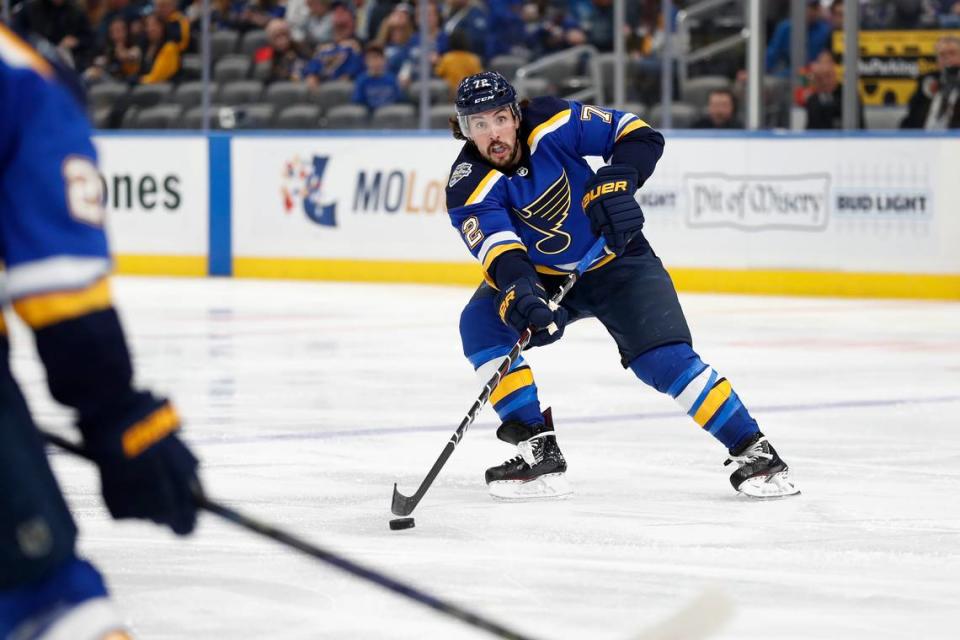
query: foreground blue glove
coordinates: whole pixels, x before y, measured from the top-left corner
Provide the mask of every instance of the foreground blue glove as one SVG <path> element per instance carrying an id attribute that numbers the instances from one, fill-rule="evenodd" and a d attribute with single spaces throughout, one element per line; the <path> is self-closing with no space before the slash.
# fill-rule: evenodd
<path id="1" fill-rule="evenodd" d="M 85 446 L 100 468 L 103 497 L 112 516 L 117 519 L 130 518 L 147 519 L 170 527 L 175 533 L 183 535 L 191 532 L 195 526 L 197 508 L 193 493 L 194 488 L 200 489 L 197 474 L 198 461 L 175 433 L 179 428 L 179 418 L 170 404 L 143 392 L 137 394 L 137 403 L 121 421 L 106 420 L 99 424 L 81 424 Z"/>
<path id="2" fill-rule="evenodd" d="M 609 249 L 618 255 L 622 254 L 630 238 L 642 229 L 644 222 L 644 214 L 633 196 L 637 188 L 638 172 L 631 166 L 623 164 L 615 164 L 600 168 L 585 186 L 585 194 L 582 201 L 582 206 L 591 223 L 591 228 L 596 235 L 603 236 Z"/>
<path id="3" fill-rule="evenodd" d="M 561 338 L 568 319 L 568 311 L 562 307 L 552 312 L 547 303 L 545 289 L 539 284 L 525 278 L 514 282 L 501 292 L 497 300 L 500 319 L 521 334 L 528 326 L 534 331 L 528 346 L 533 347 L 549 344 Z M 556 324 L 557 330 L 551 334 L 546 328 L 552 323 Z"/>

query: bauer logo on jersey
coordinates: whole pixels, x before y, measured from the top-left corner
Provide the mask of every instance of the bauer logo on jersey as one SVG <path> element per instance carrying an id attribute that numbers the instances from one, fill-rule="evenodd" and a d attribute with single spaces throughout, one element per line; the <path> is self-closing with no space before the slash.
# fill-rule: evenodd
<path id="1" fill-rule="evenodd" d="M 324 199 L 323 184 L 323 176 L 330 158 L 323 156 L 314 156 L 309 160 L 298 156 L 284 164 L 283 173 L 283 181 L 281 190 L 285 212 L 289 214 L 300 208 L 311 222 L 325 226 L 336 226 L 336 202 Z"/>
<path id="2" fill-rule="evenodd" d="M 470 175 L 472 168 L 472 163 L 464 162 L 457 165 L 450 176 L 448 187 L 451 188 L 462 179 Z"/>

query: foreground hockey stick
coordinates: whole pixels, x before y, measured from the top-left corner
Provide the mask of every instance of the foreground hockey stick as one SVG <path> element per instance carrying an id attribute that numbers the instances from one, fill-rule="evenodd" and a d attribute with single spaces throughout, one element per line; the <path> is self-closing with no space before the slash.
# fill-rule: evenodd
<path id="1" fill-rule="evenodd" d="M 530 636 L 524 635 L 471 611 L 422 591 L 408 584 L 401 582 L 375 570 L 360 565 L 338 554 L 321 548 L 272 525 L 253 519 L 207 497 L 198 487 L 193 493 L 198 508 L 216 515 L 243 528 L 297 550 L 342 570 L 465 623 L 488 632 L 497 637 L 509 640 L 535 640 Z M 54 434 L 42 432 L 43 436 L 49 443 L 87 460 L 92 460 L 89 454 L 79 445 Z"/>
<path id="2" fill-rule="evenodd" d="M 532 333 L 528 327 L 520 336 L 518 340 L 485 386 L 479 397 L 475 401 L 433 465 L 415 493 L 411 497 L 400 494 L 396 482 L 394 486 L 391 508 L 392 513 L 399 516 L 406 516 L 413 512 L 455 449 L 465 433 L 502 379 L 509 371 L 531 339 Z M 560 288 L 549 301 L 551 308 L 556 309 L 560 303 L 582 274 L 603 251 L 605 244 L 603 238 L 598 238 L 577 265 L 576 269 L 566 277 Z"/>
<path id="3" fill-rule="evenodd" d="M 519 633 L 487 618 L 431 595 L 376 571 L 360 565 L 342 556 L 326 550 L 275 527 L 246 516 L 207 497 L 198 488 L 194 493 L 198 507 L 250 531 L 266 537 L 377 585 L 467 624 L 506 640 L 536 640 L 532 637 Z M 692 601 L 661 622 L 632 636 L 629 640 L 699 640 L 715 634 L 731 616 L 733 611 L 732 603 L 724 594 L 709 588 Z M 80 446 L 55 434 L 41 432 L 48 442 L 89 461 L 91 456 Z"/>

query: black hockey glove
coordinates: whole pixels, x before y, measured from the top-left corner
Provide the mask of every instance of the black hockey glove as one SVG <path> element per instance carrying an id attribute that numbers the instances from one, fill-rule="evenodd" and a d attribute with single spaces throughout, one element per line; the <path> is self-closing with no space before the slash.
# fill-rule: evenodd
<path id="1" fill-rule="evenodd" d="M 593 232 L 598 236 L 603 236 L 609 249 L 616 254 L 622 254 L 630 238 L 641 229 L 644 223 L 644 214 L 633 196 L 637 188 L 638 174 L 637 169 L 625 164 L 615 164 L 600 168 L 585 186 L 585 194 L 582 201 L 582 207 L 590 221 Z"/>
<path id="2" fill-rule="evenodd" d="M 82 421 L 80 425 L 86 447 L 100 468 L 103 497 L 112 516 L 117 519 L 138 518 L 169 526 L 176 534 L 189 534 L 195 527 L 197 508 L 193 491 L 200 488 L 197 473 L 198 461 L 175 433 L 180 428 L 179 419 L 170 403 L 145 392 L 138 392 L 133 406 L 121 420 Z"/>
<path id="3" fill-rule="evenodd" d="M 528 346 L 533 347 L 549 344 L 561 338 L 568 319 L 568 311 L 562 307 L 552 312 L 546 301 L 546 290 L 539 284 L 525 278 L 514 282 L 501 292 L 497 300 L 500 319 L 521 334 L 529 326 L 533 332 Z M 552 322 L 558 328 L 551 334 L 547 328 Z"/>

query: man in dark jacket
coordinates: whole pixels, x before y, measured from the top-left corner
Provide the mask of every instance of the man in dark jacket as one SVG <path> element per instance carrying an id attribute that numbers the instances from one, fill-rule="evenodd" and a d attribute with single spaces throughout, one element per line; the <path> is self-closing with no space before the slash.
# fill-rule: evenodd
<path id="1" fill-rule="evenodd" d="M 83 70 L 88 66 L 93 50 L 93 34 L 87 17 L 74 0 L 27 0 L 15 10 L 13 22 L 15 31 L 25 37 L 38 35 L 57 46 L 63 56 L 72 63 L 77 70 Z"/>
<path id="2" fill-rule="evenodd" d="M 935 46 L 939 71 L 929 73 L 918 78 L 917 87 L 908 104 L 908 113 L 900 125 L 902 129 L 914 129 L 943 130 L 960 128 L 960 36 L 948 35 L 939 39 Z"/>
<path id="3" fill-rule="evenodd" d="M 833 55 L 828 51 L 822 51 L 811 65 L 811 92 L 804 103 L 807 117 L 806 129 L 811 130 L 842 129 L 842 119 L 843 87 L 838 79 L 836 65 Z M 858 98 L 857 103 L 858 119 L 858 128 L 865 128 L 862 104 Z"/>
<path id="4" fill-rule="evenodd" d="M 736 103 L 733 93 L 726 89 L 717 89 L 709 93 L 706 114 L 691 126 L 696 129 L 742 129 L 744 125 L 736 118 Z"/>

